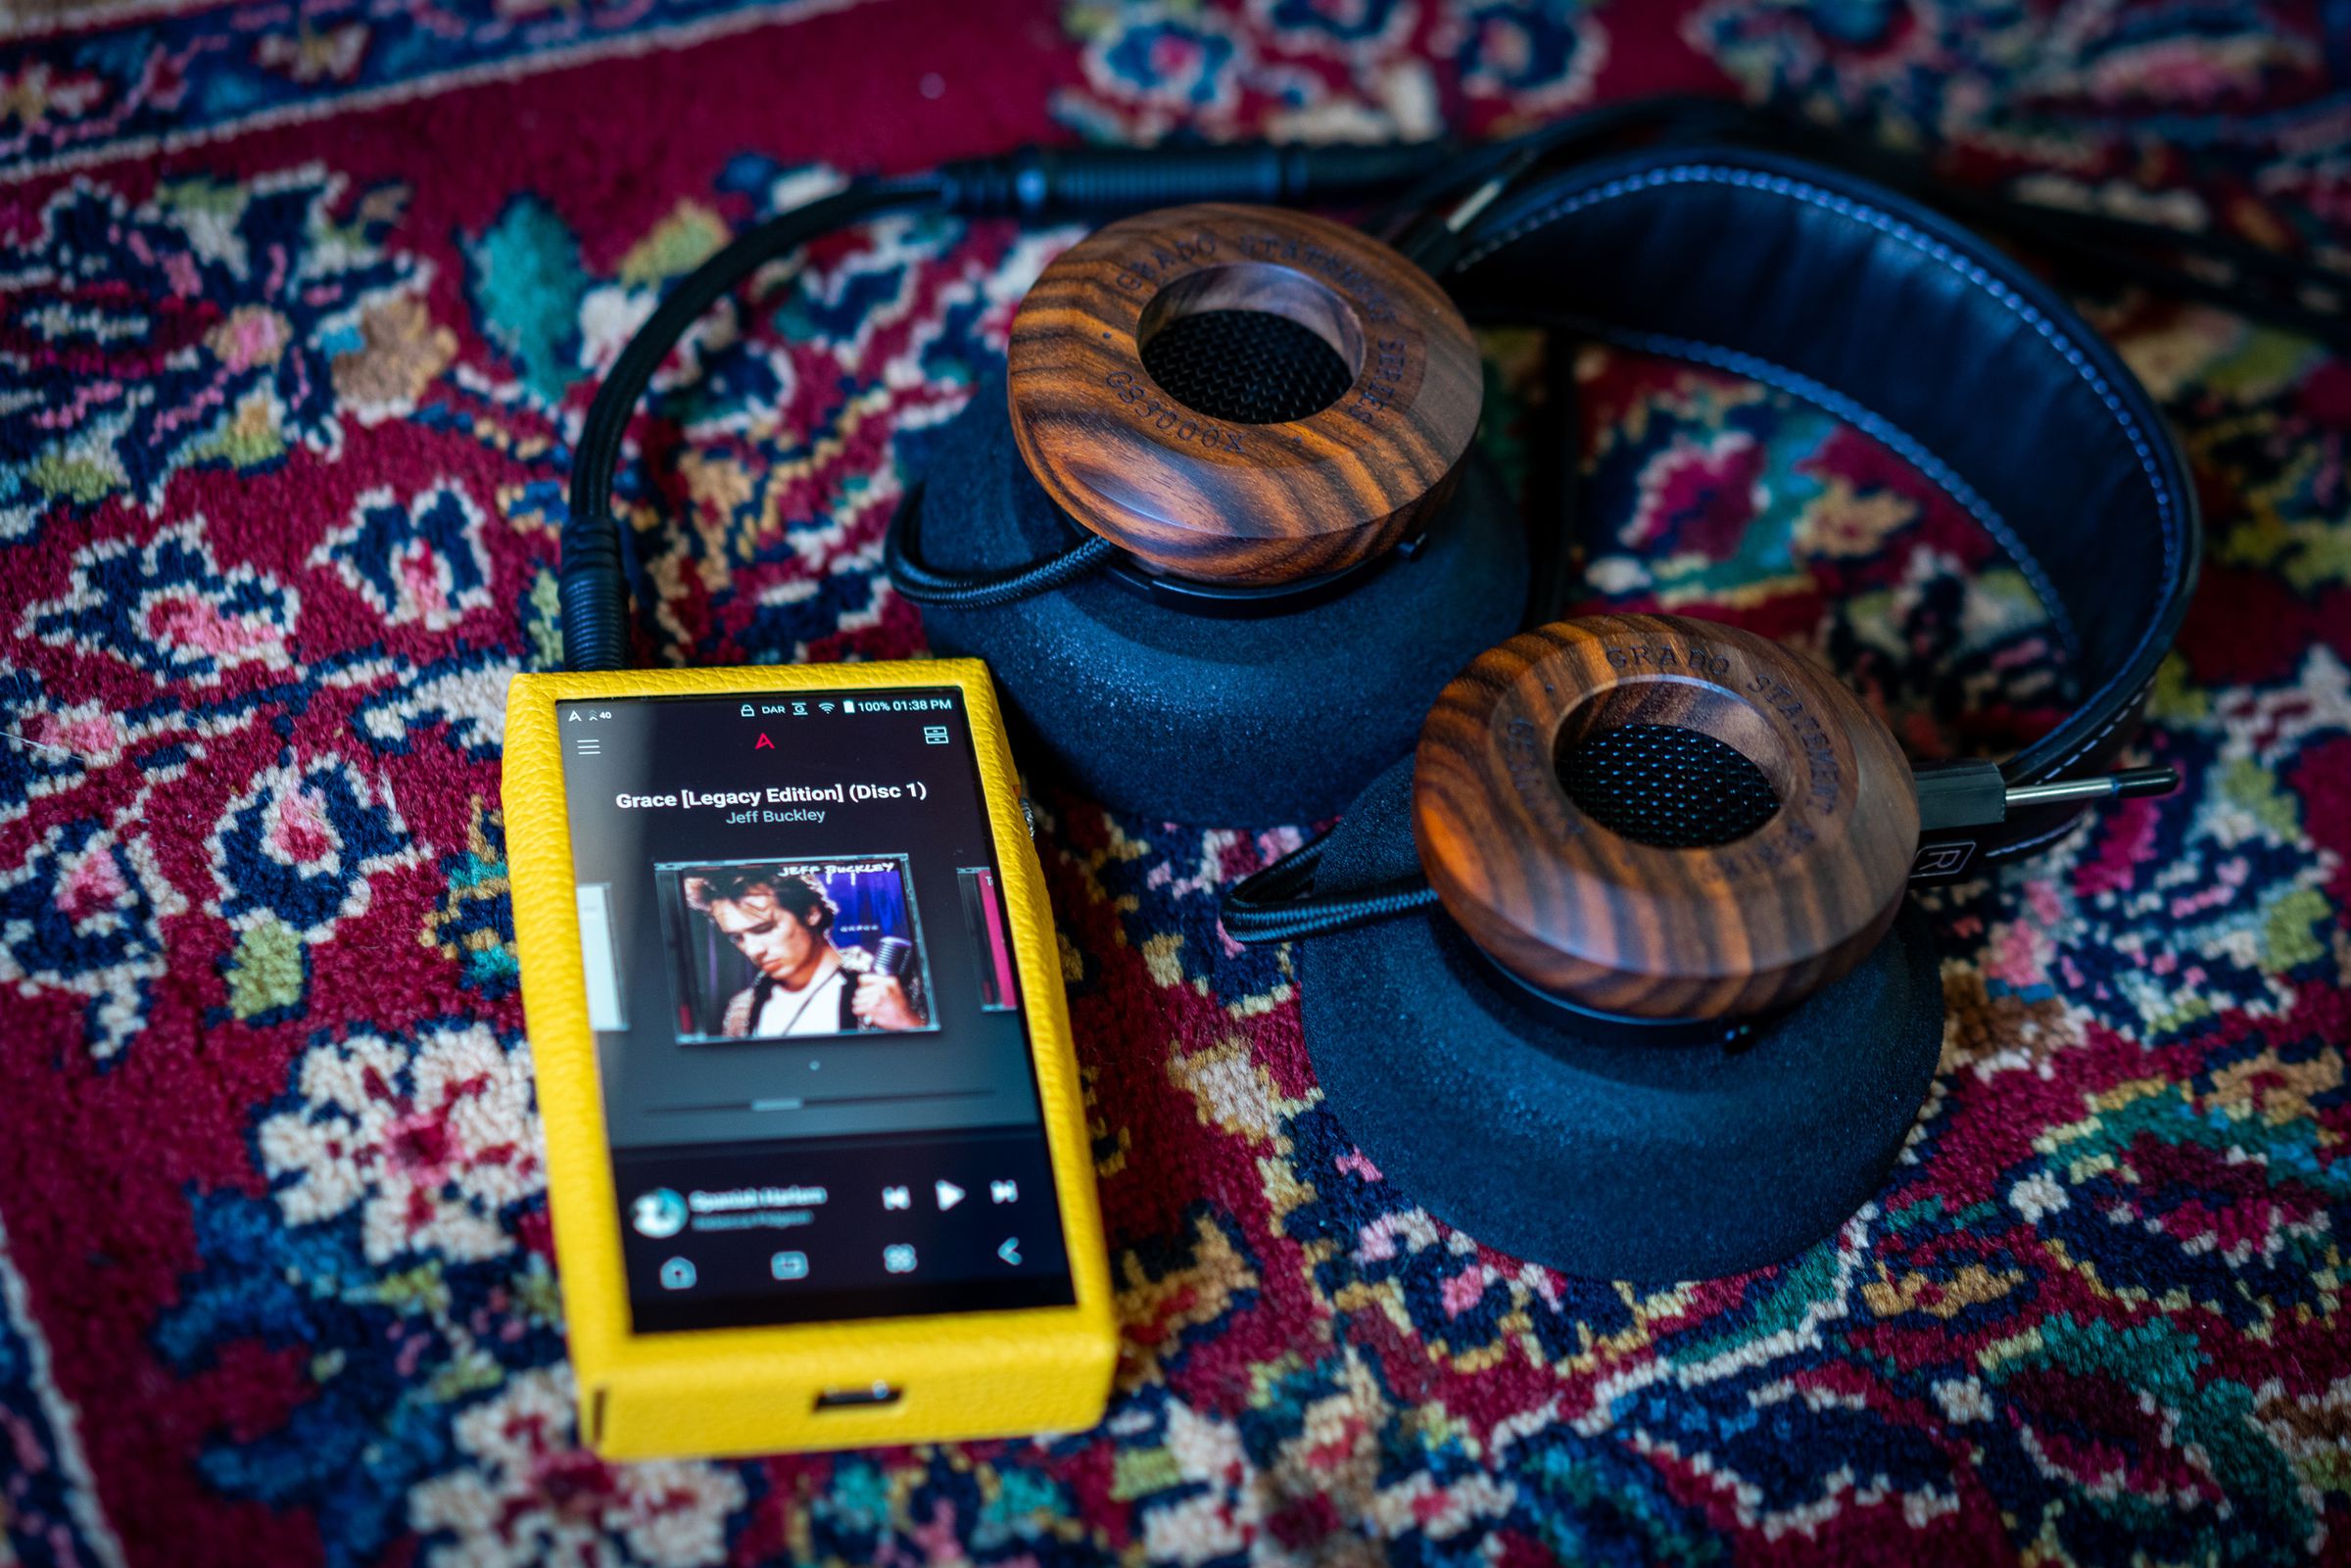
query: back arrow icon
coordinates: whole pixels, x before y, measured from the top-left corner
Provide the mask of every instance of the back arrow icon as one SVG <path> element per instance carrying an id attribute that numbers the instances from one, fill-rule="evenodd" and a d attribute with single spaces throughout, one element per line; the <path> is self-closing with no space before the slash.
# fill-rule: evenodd
<path id="1" fill-rule="evenodd" d="M 1018 1266 L 1022 1260 L 1019 1250 L 1019 1238 L 1007 1238 L 996 1251 L 999 1259 L 1008 1264 Z"/>

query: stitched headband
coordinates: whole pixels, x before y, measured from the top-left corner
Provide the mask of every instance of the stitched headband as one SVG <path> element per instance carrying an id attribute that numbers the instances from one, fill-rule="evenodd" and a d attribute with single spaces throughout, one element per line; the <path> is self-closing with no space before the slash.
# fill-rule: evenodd
<path id="1" fill-rule="evenodd" d="M 1862 429 L 1908 459 L 1998 539 L 2041 597 L 2068 654 L 2077 706 L 2062 723 L 2001 765 L 2010 785 L 2102 769 L 2123 743 L 2183 615 L 2200 556 L 2198 508 L 2177 445 L 2146 394 L 2080 316 L 2014 261 L 1949 219 L 1882 188 L 1817 165 L 1735 147 L 1685 147 L 1599 161 L 1538 183 L 1500 204 L 1470 230 L 1447 279 L 1473 317 L 1565 326 L 1638 350 L 1715 365 L 1781 388 Z M 1970 831 L 1979 858 L 2013 859 L 2062 833 L 2080 806 L 2018 810 L 1997 828 Z"/>

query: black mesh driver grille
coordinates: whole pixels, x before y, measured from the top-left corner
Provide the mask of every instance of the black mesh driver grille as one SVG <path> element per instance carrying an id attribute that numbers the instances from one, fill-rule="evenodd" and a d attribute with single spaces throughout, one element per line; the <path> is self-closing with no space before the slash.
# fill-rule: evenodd
<path id="1" fill-rule="evenodd" d="M 1144 368 L 1172 397 L 1199 412 L 1234 423 L 1263 424 L 1306 418 L 1332 404 L 1346 391 L 1354 378 L 1343 356 L 1314 331 L 1287 318 L 1261 310 L 1220 309 L 1181 316 L 1161 327 L 1140 349 Z"/>
<path id="2" fill-rule="evenodd" d="M 1775 814 L 1779 803 L 1768 779 L 1754 763 L 1726 742 L 1695 730 L 1659 725 L 1627 725 L 1591 735 L 1559 754 L 1557 768 L 1565 792 L 1587 816 L 1624 838 L 1660 847 L 1704 847 L 1728 843 L 1756 832 Z"/>

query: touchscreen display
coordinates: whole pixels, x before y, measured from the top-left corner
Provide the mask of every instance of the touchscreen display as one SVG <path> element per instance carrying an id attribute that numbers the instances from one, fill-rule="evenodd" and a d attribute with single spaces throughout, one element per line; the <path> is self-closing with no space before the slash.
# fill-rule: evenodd
<path id="1" fill-rule="evenodd" d="M 637 1333 L 1071 1304 L 1074 1300 L 995 857 L 962 695 L 950 688 L 561 702 L 557 708 L 592 1028 L 595 1032 L 633 1323 Z"/>

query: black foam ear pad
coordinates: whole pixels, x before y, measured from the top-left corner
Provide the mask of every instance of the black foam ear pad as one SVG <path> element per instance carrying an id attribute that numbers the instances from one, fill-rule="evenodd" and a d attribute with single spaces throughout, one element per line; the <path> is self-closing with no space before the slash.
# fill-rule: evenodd
<path id="1" fill-rule="evenodd" d="M 984 609 L 927 608 L 924 627 L 935 650 L 985 659 L 1021 727 L 1024 758 L 1049 762 L 1086 794 L 1128 814 L 1200 824 L 1304 823 L 1333 816 L 1377 770 L 1410 752 L 1430 701 L 1469 659 L 1518 629 L 1528 581 L 1524 528 L 1495 472 L 1473 450 L 1456 491 L 1419 550 L 1322 603 L 1252 617 L 1215 617 L 1165 605 L 1100 575 L 1010 604 Z M 925 474 L 921 541 L 930 564 L 956 572 L 1005 568 L 1068 547 L 1068 528 L 1021 462 L 1009 430 L 1004 385 L 986 382 L 940 436 Z"/>
<path id="2" fill-rule="evenodd" d="M 1438 908 L 1298 943 L 1304 1036 L 1326 1103 L 1383 1177 L 1434 1214 L 1487 1246 L 1577 1275 L 1657 1282 L 1723 1276 L 1784 1259 L 1830 1235 L 1880 1188 L 1926 1096 L 1942 1047 L 1943 1004 L 1932 932 L 1915 906 L 1906 906 L 1884 940 L 1854 971 L 1731 1044 L 1627 1043 L 1571 1027 L 1489 963 Z M 1351 807 L 1326 844 L 1317 875 L 1317 891 L 1387 885 L 1415 873 L 1409 760 L 1380 775 Z"/>

